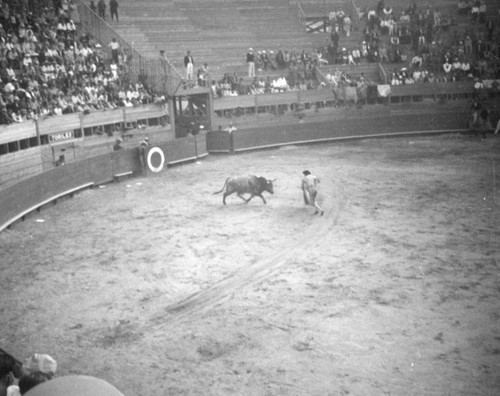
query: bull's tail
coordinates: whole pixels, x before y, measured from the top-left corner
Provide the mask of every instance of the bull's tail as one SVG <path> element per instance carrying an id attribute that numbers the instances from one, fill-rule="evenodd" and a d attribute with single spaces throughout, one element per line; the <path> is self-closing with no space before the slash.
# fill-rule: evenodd
<path id="1" fill-rule="evenodd" d="M 221 190 L 218 191 L 213 193 L 213 195 L 219 194 L 220 193 L 224 191 L 228 182 L 230 178 L 231 177 L 228 177 L 225 182 L 224 185 Z"/>

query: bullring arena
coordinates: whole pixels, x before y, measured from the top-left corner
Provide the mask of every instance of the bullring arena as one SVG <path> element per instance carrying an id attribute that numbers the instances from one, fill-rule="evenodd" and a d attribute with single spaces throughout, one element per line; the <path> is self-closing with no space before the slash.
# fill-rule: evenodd
<path id="1" fill-rule="evenodd" d="M 154 105 L 82 115 L 68 114 L 34 122 L 39 145 L 11 151 L 15 143 L 5 143 L 8 152 L 0 156 L 3 175 L 0 186 L 1 309 L 0 348 L 22 361 L 34 353 L 50 354 L 57 362 L 55 377 L 29 390 L 26 395 L 426 395 L 496 395 L 500 393 L 500 290 L 499 286 L 500 232 L 500 139 L 492 133 L 499 115 L 498 94 L 494 89 L 478 91 L 468 81 L 423 87 L 392 88 L 393 96 L 372 103 L 332 106 L 324 93 L 287 93 L 207 101 L 214 112 L 193 118 L 193 125 L 205 124 L 198 133 L 173 122 L 174 117 L 183 118 L 175 98 L 167 105 L 168 117 Z M 274 194 L 263 192 L 267 205 L 256 197 L 246 204 L 233 193 L 223 206 L 220 190 L 228 176 L 253 174 L 273 180 Z M 319 201 L 326 213 L 320 217 L 302 201 L 301 180 L 305 168 L 320 178 Z M 489 106 L 492 129 L 474 130 L 468 125 L 471 101 L 479 98 Z M 180 101 L 196 106 L 204 89 L 185 87 Z M 0 138 L 18 133 L 30 134 L 30 124 L 1 126 Z M 104 130 L 123 121 L 123 131 L 104 135 L 85 132 L 95 128 Z M 52 141 L 64 132 L 64 122 L 76 126 L 70 140 Z M 53 386 L 59 379 L 74 387 L 68 394 Z M 312 96 L 297 118 L 294 104 Z M 116 136 L 123 136 L 123 149 L 112 151 Z M 231 121 L 238 127 L 232 133 L 220 129 Z M 84 378 L 93 378 L 95 390 L 84 387 Z M 137 144 L 150 138 L 142 156 Z M 287 105 L 284 115 L 269 110 Z M 256 111 L 240 110 L 244 101 Z"/>

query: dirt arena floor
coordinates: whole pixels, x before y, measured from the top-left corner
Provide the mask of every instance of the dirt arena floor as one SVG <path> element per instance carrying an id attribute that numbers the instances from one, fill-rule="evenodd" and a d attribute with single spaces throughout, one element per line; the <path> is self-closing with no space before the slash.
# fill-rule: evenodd
<path id="1" fill-rule="evenodd" d="M 500 138 L 489 135 L 485 141 L 464 134 L 360 141 L 312 146 L 295 146 L 231 156 L 213 156 L 145 177 L 139 177 L 89 190 L 36 213 L 0 235 L 1 304 L 0 345 L 22 360 L 34 352 L 48 353 L 58 361 L 58 375 L 73 373 L 97 376 L 111 382 L 127 396 L 190 395 L 499 395 L 500 385 Z M 211 194 L 221 188 L 227 176 L 250 173 L 276 179 L 274 196 L 266 193 L 267 206 L 257 197 L 247 205 L 233 194 L 224 207 L 221 195 Z M 303 205 L 300 187 L 301 171 L 307 168 L 321 178 L 321 202 L 326 212 L 323 217 L 315 216 L 312 208 Z"/>

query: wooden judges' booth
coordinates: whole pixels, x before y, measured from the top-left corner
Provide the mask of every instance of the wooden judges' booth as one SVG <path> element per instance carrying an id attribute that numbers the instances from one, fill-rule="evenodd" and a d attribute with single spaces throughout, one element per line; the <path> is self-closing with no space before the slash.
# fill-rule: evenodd
<path id="1" fill-rule="evenodd" d="M 213 107 L 211 94 L 209 87 L 189 86 L 187 82 L 177 88 L 173 95 L 173 111 L 175 122 L 175 137 L 180 138 L 197 134 L 201 129 L 207 131 L 211 130 L 212 120 L 212 111 Z"/>

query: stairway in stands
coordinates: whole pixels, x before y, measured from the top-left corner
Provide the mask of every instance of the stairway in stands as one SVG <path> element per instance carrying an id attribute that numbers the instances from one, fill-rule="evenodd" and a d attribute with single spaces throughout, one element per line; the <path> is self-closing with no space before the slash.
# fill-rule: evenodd
<path id="1" fill-rule="evenodd" d="M 315 38 L 308 35 L 298 19 L 295 7 L 286 0 L 120 0 L 120 23 L 110 22 L 113 27 L 123 38 L 132 43 L 137 50 L 148 57 L 157 57 L 163 48 L 167 56 L 180 72 L 184 71 L 183 58 L 187 50 L 191 51 L 195 61 L 195 69 L 207 61 L 213 78 L 218 78 L 226 72 L 236 72 L 243 77 L 246 73 L 246 54 L 249 47 L 253 47 L 255 51 L 284 49 L 300 51 L 305 50 L 310 51 L 316 46 Z"/>
<path id="2" fill-rule="evenodd" d="M 324 1 L 312 0 L 301 0 L 300 2 L 305 14 L 309 17 L 327 17 L 331 11 L 338 11 L 342 10 L 345 14 L 350 16 L 353 23 L 353 29 L 349 37 L 345 36 L 342 32 L 339 35 L 339 46 L 340 48 L 344 47 L 349 50 L 356 48 L 358 48 L 363 39 L 361 34 L 363 26 L 355 26 L 355 21 L 352 4 L 350 0 L 328 0 Z M 330 39 L 330 32 L 319 32 L 317 33 L 311 33 L 316 44 L 317 45 L 321 45 Z"/>

